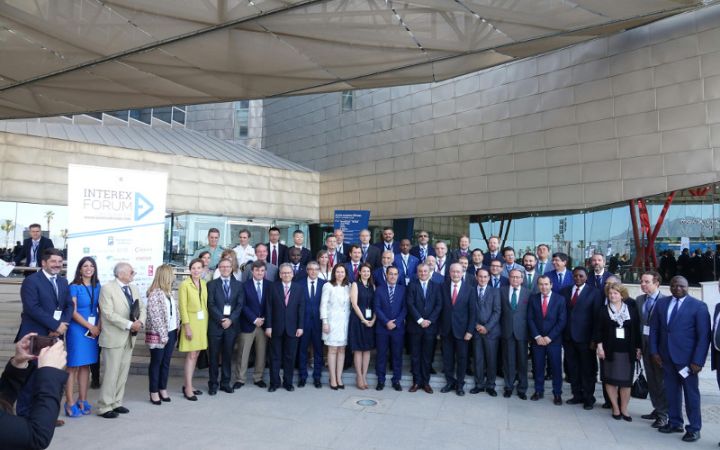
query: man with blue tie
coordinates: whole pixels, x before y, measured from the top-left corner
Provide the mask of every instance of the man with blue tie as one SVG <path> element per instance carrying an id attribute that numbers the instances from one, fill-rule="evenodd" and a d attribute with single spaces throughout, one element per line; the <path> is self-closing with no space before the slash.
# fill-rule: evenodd
<path id="1" fill-rule="evenodd" d="M 301 250 L 296 247 L 290 247 L 288 250 L 288 254 L 289 264 L 291 265 L 293 273 L 293 281 L 300 281 L 307 276 L 305 266 L 301 263 L 302 255 Z"/>
<path id="2" fill-rule="evenodd" d="M 491 236 L 488 240 L 488 251 L 484 255 L 483 266 L 490 267 L 492 260 L 497 260 L 501 262 L 501 265 L 504 261 L 500 248 L 499 238 L 495 236 Z"/>
<path id="3" fill-rule="evenodd" d="M 324 363 L 323 358 L 322 325 L 319 314 L 319 310 L 322 293 L 322 289 L 325 281 L 318 278 L 319 266 L 317 262 L 312 261 L 306 266 L 307 277 L 299 283 L 305 293 L 305 318 L 303 332 L 299 342 L 299 380 L 298 387 L 304 387 L 308 376 L 308 347 L 312 345 L 313 355 L 313 383 L 316 388 L 322 388 L 321 375 Z"/>
<path id="4" fill-rule="evenodd" d="M 419 263 L 418 259 L 410 254 L 411 243 L 409 239 L 405 238 L 400 241 L 400 253 L 395 255 L 394 264 L 399 270 L 399 281 L 407 286 L 414 277 L 415 279 L 417 267 Z"/>
<path id="5" fill-rule="evenodd" d="M 376 286 L 374 297 L 374 307 L 377 316 L 376 333 L 376 345 L 377 349 L 376 366 L 377 383 L 376 390 L 380 391 L 384 389 L 386 377 L 386 367 L 388 354 L 390 350 L 393 366 L 393 375 L 391 380 L 393 389 L 397 391 L 402 391 L 400 383 L 402 372 L 402 356 L 405 328 L 405 318 L 407 311 L 405 296 L 405 286 L 397 282 L 399 274 L 397 267 L 391 266 L 386 269 L 386 284 Z"/>
<path id="6" fill-rule="evenodd" d="M 14 261 L 16 265 L 20 265 L 24 259 L 26 267 L 40 267 L 42 255 L 45 250 L 54 248 L 52 240 L 43 236 L 42 237 L 41 225 L 37 224 L 32 224 L 27 228 L 31 237 L 24 239 L 21 251 L 17 253 Z"/>
<path id="7" fill-rule="evenodd" d="M 429 233 L 425 230 L 419 230 L 417 236 L 418 245 L 414 246 L 410 251 L 412 255 L 419 259 L 420 262 L 425 262 L 428 255 L 429 256 L 435 256 L 435 252 L 432 246 L 429 245 Z"/>
<path id="8" fill-rule="evenodd" d="M 537 264 L 536 264 L 538 276 L 545 274 L 553 270 L 552 263 L 550 259 L 550 247 L 546 244 L 539 244 L 536 248 L 536 252 Z"/>
<path id="9" fill-rule="evenodd" d="M 552 255 L 552 262 L 554 270 L 546 274 L 550 279 L 553 292 L 560 293 L 565 288 L 573 284 L 573 280 L 571 275 L 566 268 L 569 258 L 567 254 L 561 252 L 557 252 Z"/>
<path id="10" fill-rule="evenodd" d="M 390 227 L 384 227 L 382 233 L 382 241 L 374 244 L 381 252 L 389 250 L 396 254 L 400 252 L 399 246 L 398 242 L 394 241 L 394 230 Z"/>
<path id="11" fill-rule="evenodd" d="M 254 344 L 255 352 L 255 359 L 253 380 L 255 385 L 263 389 L 268 386 L 263 380 L 263 374 L 266 363 L 267 338 L 263 332 L 266 325 L 266 306 L 271 284 L 265 277 L 265 264 L 264 258 L 253 262 L 251 266 L 252 277 L 245 282 L 243 287 L 245 291 L 245 303 L 243 307 L 240 322 L 240 335 L 236 358 L 235 371 L 236 381 L 233 386 L 234 390 L 241 388 L 245 383 L 251 349 Z"/>
<path id="12" fill-rule="evenodd" d="M 349 247 L 348 253 L 350 260 L 345 264 L 346 272 L 348 277 L 348 281 L 351 283 L 355 282 L 358 278 L 359 274 L 359 269 L 362 264 L 362 251 L 360 246 L 354 244 Z"/>
<path id="13" fill-rule="evenodd" d="M 467 367 L 468 351 L 468 343 L 472 338 L 475 327 L 475 303 L 474 298 L 476 294 L 471 283 L 462 283 L 463 270 L 461 264 L 455 263 L 449 267 L 450 279 L 444 285 L 442 289 L 442 296 L 443 306 L 441 315 L 440 332 L 442 339 L 443 367 L 446 383 L 440 392 L 445 393 L 455 390 L 458 396 L 465 396 L 464 381 Z"/>
<path id="14" fill-rule="evenodd" d="M 701 419 L 701 403 L 698 380 L 698 375 L 705 362 L 711 337 L 710 316 L 706 303 L 688 295 L 688 282 L 682 275 L 671 278 L 670 290 L 672 295 L 658 300 L 655 306 L 655 311 L 650 320 L 650 351 L 654 363 L 664 371 L 665 388 L 669 406 L 669 424 L 657 429 L 663 433 L 683 432 L 682 397 L 684 392 L 686 411 L 689 423 L 686 428 L 682 441 L 693 442 L 700 439 Z"/>
<path id="15" fill-rule="evenodd" d="M 496 289 L 500 289 L 501 287 L 505 287 L 509 285 L 508 278 L 502 276 L 503 268 L 503 263 L 498 260 L 492 260 L 489 266 L 490 278 L 490 286 Z"/>
<path id="16" fill-rule="evenodd" d="M 612 275 L 609 272 L 605 270 L 605 256 L 601 253 L 594 253 L 591 258 L 591 267 L 593 268 L 593 272 L 589 278 L 589 282 L 593 287 L 601 292 L 604 292 L 604 288 L 608 277 Z"/>
<path id="17" fill-rule="evenodd" d="M 530 400 L 536 401 L 544 397 L 544 377 L 546 359 L 549 355 L 552 375 L 553 397 L 553 403 L 559 406 L 563 404 L 561 399 L 563 378 L 562 367 L 562 348 L 561 343 L 563 331 L 566 324 L 567 312 L 564 298 L 559 294 L 553 292 L 550 277 L 542 274 L 538 279 L 540 293 L 531 296 L 528 312 L 528 324 L 530 335 L 532 339 L 532 352 L 535 370 L 534 378 L 535 384 L 535 391 Z"/>
<path id="18" fill-rule="evenodd" d="M 507 246 L 502 251 L 504 261 L 502 274 L 505 278 L 509 278 L 510 271 L 515 270 L 519 270 L 522 272 L 526 271 L 523 266 L 515 262 L 515 251 L 513 247 Z"/>
<path id="19" fill-rule="evenodd" d="M 395 267 L 394 262 L 395 254 L 389 250 L 382 251 L 381 266 L 373 270 L 372 274 L 374 283 L 376 287 L 384 286 L 387 282 L 387 269 L 390 267 Z M 399 274 L 399 268 L 398 271 Z"/>
<path id="20" fill-rule="evenodd" d="M 375 246 L 370 244 L 370 239 L 371 235 L 369 230 L 365 229 L 362 229 L 359 234 L 361 254 L 361 262 L 370 264 L 373 269 L 379 267 L 381 263 L 381 255 L 382 251 Z"/>
<path id="21" fill-rule="evenodd" d="M 501 334 L 500 322 L 502 309 L 499 291 L 489 286 L 489 272 L 482 268 L 477 271 L 475 278 L 477 283 L 475 302 L 476 315 L 473 342 L 475 366 L 475 386 L 469 393 L 476 394 L 484 391 L 493 397 L 497 397 L 496 386 L 498 345 Z M 521 276 L 515 271 L 511 276 Z"/>
<path id="22" fill-rule="evenodd" d="M 432 269 L 429 265 L 422 263 L 417 266 L 417 278 L 411 281 L 407 289 L 407 305 L 408 315 L 407 328 L 410 335 L 411 362 L 413 377 L 413 384 L 408 392 L 416 392 L 419 388 L 428 393 L 433 393 L 429 381 L 432 359 L 437 332 L 437 324 L 442 307 L 442 301 L 440 293 L 441 286 L 431 281 L 430 276 Z"/>

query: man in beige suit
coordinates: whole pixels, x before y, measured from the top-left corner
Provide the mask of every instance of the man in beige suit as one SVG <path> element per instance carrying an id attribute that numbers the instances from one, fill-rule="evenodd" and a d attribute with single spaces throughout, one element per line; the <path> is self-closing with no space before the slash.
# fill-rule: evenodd
<path id="1" fill-rule="evenodd" d="M 146 307 L 139 299 L 139 294 L 136 286 L 131 285 L 135 272 L 130 264 L 122 262 L 116 265 L 114 269 L 115 280 L 103 285 L 101 289 L 99 303 L 101 317 L 102 331 L 99 337 L 99 343 L 105 360 L 103 382 L 97 404 L 97 411 L 100 416 L 106 418 L 117 418 L 119 414 L 124 414 L 130 411 L 121 405 L 137 332 L 143 328 L 146 316 Z M 132 304 L 139 301 L 140 311 L 139 318 L 131 318 Z"/>

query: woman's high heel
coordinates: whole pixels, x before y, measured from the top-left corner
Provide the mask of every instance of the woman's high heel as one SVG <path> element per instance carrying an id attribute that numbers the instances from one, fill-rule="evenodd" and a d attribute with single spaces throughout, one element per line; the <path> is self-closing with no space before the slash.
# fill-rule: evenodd
<path id="1" fill-rule="evenodd" d="M 66 416 L 76 418 L 74 417 L 79 417 L 83 415 L 82 411 L 76 406 L 78 405 L 73 404 L 70 406 L 66 403 L 65 402 L 64 407 L 64 408 Z"/>
<path id="2" fill-rule="evenodd" d="M 151 396 L 149 399 L 152 404 L 155 405 L 161 405 L 162 403 L 160 399 L 156 400 L 153 400 Z"/>
<path id="3" fill-rule="evenodd" d="M 92 406 L 88 403 L 90 402 L 78 400 L 76 404 L 76 405 L 83 415 L 87 415 L 91 414 Z"/>

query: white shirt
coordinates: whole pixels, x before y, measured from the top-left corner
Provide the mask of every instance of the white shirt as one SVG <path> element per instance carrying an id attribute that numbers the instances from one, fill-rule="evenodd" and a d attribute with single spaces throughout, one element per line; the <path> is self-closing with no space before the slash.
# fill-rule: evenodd
<path id="1" fill-rule="evenodd" d="M 245 246 L 247 247 L 242 247 L 240 244 L 233 249 L 236 252 L 238 265 L 241 266 L 251 261 L 255 261 L 257 259 L 255 253 L 254 248 L 250 245 Z"/>
<path id="2" fill-rule="evenodd" d="M 311 288 L 313 281 L 314 283 L 315 294 L 319 293 L 318 292 L 318 284 L 319 278 L 317 278 L 313 280 L 308 277 L 307 280 L 307 288 L 309 297 L 313 296 L 312 295 L 312 291 Z"/>
<path id="3" fill-rule="evenodd" d="M 118 284 L 123 292 L 123 296 L 124 294 L 124 287 L 129 286 L 123 283 L 118 279 L 117 278 L 115 279 Z M 133 323 L 132 321 L 128 320 L 125 327 L 126 330 L 130 330 L 131 327 Z M 131 291 L 131 296 L 132 294 L 132 289 Z"/>
<path id="4" fill-rule="evenodd" d="M 455 287 L 456 285 L 457 287 L 457 294 L 459 295 L 463 282 L 462 280 L 456 283 L 452 281 L 450 283 L 450 294 L 452 300 L 453 289 L 454 291 Z"/>
<path id="5" fill-rule="evenodd" d="M 674 309 L 676 301 L 677 301 L 677 308 L 673 314 L 673 316 L 678 313 L 681 308 L 682 304 L 686 297 L 683 297 L 679 299 L 672 297 L 668 305 L 667 316 L 668 321 L 672 320 L 672 316 L 670 316 L 671 311 Z"/>
<path id="6" fill-rule="evenodd" d="M 585 284 L 584 284 L 579 287 L 575 285 L 573 287 L 571 298 L 577 293 L 578 297 L 579 296 L 585 286 Z"/>
<path id="7" fill-rule="evenodd" d="M 177 321 L 178 307 L 177 302 L 172 295 L 165 297 L 166 314 L 168 318 L 168 332 L 173 331 L 177 329 Z"/>
<path id="8" fill-rule="evenodd" d="M 514 288 L 512 286 L 508 286 L 508 301 L 511 303 L 512 296 L 514 291 L 513 292 Z M 518 286 L 517 289 L 517 299 L 518 303 L 520 299 L 520 294 L 522 287 L 523 286 Z"/>

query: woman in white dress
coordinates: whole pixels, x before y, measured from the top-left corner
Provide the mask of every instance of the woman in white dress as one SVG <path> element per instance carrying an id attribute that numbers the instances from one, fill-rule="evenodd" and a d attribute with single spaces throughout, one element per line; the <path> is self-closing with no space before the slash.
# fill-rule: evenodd
<path id="1" fill-rule="evenodd" d="M 320 318 L 322 322 L 322 338 L 328 347 L 328 366 L 331 390 L 344 389 L 342 381 L 342 375 L 345 358 L 345 346 L 347 345 L 350 310 L 350 286 L 347 277 L 346 269 L 343 265 L 339 264 L 333 268 L 330 280 L 323 286 L 320 307 Z"/>
<path id="2" fill-rule="evenodd" d="M 329 282 L 332 267 L 329 266 L 329 258 L 327 250 L 320 250 L 317 255 L 316 259 L 319 265 L 318 278 L 322 279 Z"/>

